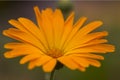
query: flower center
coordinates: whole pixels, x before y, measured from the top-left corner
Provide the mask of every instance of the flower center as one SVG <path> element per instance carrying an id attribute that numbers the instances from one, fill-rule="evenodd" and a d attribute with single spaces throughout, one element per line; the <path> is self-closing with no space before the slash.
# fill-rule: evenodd
<path id="1" fill-rule="evenodd" d="M 46 53 L 47 55 L 52 57 L 55 58 L 61 57 L 63 54 L 62 55 L 63 52 L 57 49 L 52 49 L 50 50 Z"/>

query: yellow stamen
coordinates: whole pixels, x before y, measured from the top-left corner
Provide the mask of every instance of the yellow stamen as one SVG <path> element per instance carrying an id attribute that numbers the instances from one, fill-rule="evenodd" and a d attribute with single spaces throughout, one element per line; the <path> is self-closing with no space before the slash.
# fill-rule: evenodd
<path id="1" fill-rule="evenodd" d="M 57 58 L 63 56 L 63 52 L 61 50 L 57 49 L 54 48 L 54 49 L 49 50 L 46 54 L 49 56 L 54 57 L 52 58 Z"/>

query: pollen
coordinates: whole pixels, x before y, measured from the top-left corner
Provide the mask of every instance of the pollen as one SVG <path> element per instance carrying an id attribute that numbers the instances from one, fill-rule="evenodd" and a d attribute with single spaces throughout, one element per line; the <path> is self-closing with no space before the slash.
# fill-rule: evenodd
<path id="1" fill-rule="evenodd" d="M 63 56 L 63 52 L 61 50 L 57 49 L 52 49 L 50 50 L 45 54 L 51 57 L 56 58 Z"/>

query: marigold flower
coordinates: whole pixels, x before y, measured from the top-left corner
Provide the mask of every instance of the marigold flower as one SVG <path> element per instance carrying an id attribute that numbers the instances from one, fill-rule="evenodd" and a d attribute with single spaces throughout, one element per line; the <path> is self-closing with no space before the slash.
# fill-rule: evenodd
<path id="1" fill-rule="evenodd" d="M 40 12 L 38 7 L 34 7 L 35 12 L 38 25 L 35 24 L 30 20 L 26 18 L 21 17 L 16 20 L 12 19 L 8 22 L 16 28 L 9 28 L 8 30 L 4 30 L 3 33 L 4 35 L 17 40 L 20 42 L 15 42 L 7 43 L 4 48 L 11 49 L 10 51 L 5 52 L 4 56 L 7 58 L 12 58 L 20 56 L 24 57 L 20 60 L 20 64 L 24 64 L 28 62 L 29 62 L 28 68 L 31 69 L 41 66 L 45 72 L 51 72 L 55 67 L 57 63 L 58 62 L 73 70 L 77 69 L 81 71 L 85 71 L 85 69 L 91 65 L 96 67 L 100 67 L 101 63 L 97 60 L 102 60 L 105 58 L 102 56 L 98 54 L 103 54 L 114 51 L 114 46 L 109 44 L 107 44 L 107 40 L 102 38 L 108 35 L 108 31 L 96 32 L 91 32 L 94 30 L 99 27 L 103 24 L 101 21 L 93 21 L 86 25 L 83 25 L 87 18 L 86 17 L 82 17 L 74 24 L 73 25 L 74 16 L 74 12 L 71 13 L 65 21 L 64 20 L 63 15 L 60 9 L 55 9 L 55 11 L 54 12 L 51 8 L 47 8 L 45 9 Z"/>

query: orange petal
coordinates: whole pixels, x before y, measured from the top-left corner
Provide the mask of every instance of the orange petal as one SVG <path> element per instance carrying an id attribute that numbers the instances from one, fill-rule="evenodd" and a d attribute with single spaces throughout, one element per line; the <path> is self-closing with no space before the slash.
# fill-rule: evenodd
<path id="1" fill-rule="evenodd" d="M 48 44 L 47 43 L 44 36 L 42 32 L 38 27 L 39 26 L 37 26 L 30 20 L 26 18 L 20 18 L 18 19 L 20 23 L 21 21 L 21 24 L 25 25 L 24 26 L 31 34 L 32 35 L 38 39 L 40 40 L 41 44 L 43 44 L 43 46 Z"/>
<path id="2" fill-rule="evenodd" d="M 73 70 L 77 69 L 78 66 L 77 66 L 75 62 L 74 63 L 70 56 L 64 56 L 57 59 L 59 60 L 59 61 L 67 67 Z"/>
<path id="3" fill-rule="evenodd" d="M 55 47 L 58 48 L 59 48 L 60 43 L 61 41 L 61 37 L 63 32 L 64 24 L 64 19 L 62 13 L 60 9 L 56 9 L 53 15 L 53 20 L 52 18 L 53 22 L 54 33 Z"/>
<path id="4" fill-rule="evenodd" d="M 38 25 L 36 25 L 30 20 L 29 19 L 20 17 L 19 19 L 18 17 L 19 22 L 29 31 L 35 35 L 39 35 L 40 31 L 38 27 L 36 26 Z"/>
<path id="5" fill-rule="evenodd" d="M 47 62 L 48 63 L 43 64 L 43 70 L 46 72 L 50 72 L 55 68 L 57 60 L 56 62 L 56 59 L 53 59 Z"/>
<path id="6" fill-rule="evenodd" d="M 38 7 L 36 6 L 35 5 L 34 9 L 37 21 L 37 22 L 39 26 L 39 29 L 42 25 L 42 16 L 40 15 L 42 15 Z"/>
<path id="7" fill-rule="evenodd" d="M 79 57 L 74 57 L 76 56 L 72 57 L 73 62 L 74 61 L 78 64 L 84 67 L 88 67 L 89 66 L 88 62 L 85 58 Z"/>
<path id="8" fill-rule="evenodd" d="M 47 48 L 47 46 L 44 46 L 47 44 L 45 39 L 42 33 L 37 27 L 34 23 L 31 23 L 33 22 L 25 18 L 18 18 L 21 19 L 25 19 L 26 24 L 25 22 L 24 24 L 26 25 L 24 25 L 18 21 L 13 19 L 9 20 L 9 23 L 20 30 L 38 39 L 43 46 Z M 29 24 L 28 25 L 28 23 L 29 23 Z M 34 28 L 35 28 L 35 29 L 34 30 Z M 33 30 L 33 31 L 32 32 L 32 30 Z"/>
<path id="9" fill-rule="evenodd" d="M 44 10 L 42 10 L 42 16 L 44 14 L 48 17 L 52 16 L 53 14 L 53 10 L 51 8 L 47 8 Z"/>
<path id="10" fill-rule="evenodd" d="M 100 67 L 101 65 L 99 61 L 91 59 L 86 59 L 88 60 L 90 65 L 97 67 Z"/>
<path id="11" fill-rule="evenodd" d="M 37 61 L 36 59 L 36 66 L 40 66 L 46 63 L 52 59 L 53 58 L 46 55 L 42 55 L 41 58 L 40 57 Z"/>
<path id="12" fill-rule="evenodd" d="M 79 31 L 76 36 L 76 37 L 81 36 L 83 36 L 89 33 L 95 29 L 99 27 L 103 24 L 101 21 L 96 21 L 92 22 L 88 24 L 79 30 Z"/>
<path id="13" fill-rule="evenodd" d="M 86 68 L 80 65 L 78 65 L 78 70 L 85 72 L 86 70 Z"/>
<path id="14" fill-rule="evenodd" d="M 4 29 L 3 34 L 9 37 L 13 38 L 22 42 L 23 42 L 33 45 L 35 47 L 36 47 L 42 51 L 45 52 L 45 48 L 44 47 L 40 42 L 39 40 L 32 36 L 26 33 L 14 28 L 9 28 L 11 29 L 5 30 Z"/>
<path id="15" fill-rule="evenodd" d="M 75 56 L 81 58 L 88 58 L 95 59 L 104 60 L 104 57 L 100 55 L 98 55 L 91 53 L 78 53 L 74 54 L 71 54 L 71 56 Z"/>
<path id="16" fill-rule="evenodd" d="M 24 64 L 29 61 L 42 57 L 41 56 L 40 54 L 30 54 L 32 55 L 28 55 L 24 57 L 20 60 L 20 64 Z"/>
<path id="17" fill-rule="evenodd" d="M 64 29 L 61 39 L 60 48 L 60 50 L 65 43 L 70 33 L 73 28 L 73 24 L 74 16 L 74 12 L 72 12 L 65 22 Z"/>
<path id="18" fill-rule="evenodd" d="M 15 49 L 17 50 L 8 51 L 4 53 L 4 56 L 7 58 L 14 58 L 20 56 L 26 55 L 29 54 L 28 52 L 24 53 L 23 51 L 19 50 Z"/>
<path id="19" fill-rule="evenodd" d="M 29 70 L 33 69 L 36 65 L 36 59 L 31 61 L 30 60 L 28 67 Z"/>
<path id="20" fill-rule="evenodd" d="M 101 21 L 95 21 L 88 24 L 82 28 L 76 34 L 72 39 L 70 42 L 68 46 L 69 47 L 69 45 L 71 46 L 71 45 L 73 45 L 73 43 L 75 43 L 75 41 L 80 40 L 83 36 L 87 35 L 89 33 L 100 26 L 100 25 L 102 25 L 102 22 Z M 76 43 L 77 43 L 77 42 Z"/>
<path id="21" fill-rule="evenodd" d="M 43 17 L 42 21 L 43 23 L 41 29 L 42 30 L 43 30 L 44 35 L 47 41 L 49 48 L 53 48 L 54 44 L 54 35 L 53 31 L 54 33 L 53 29 L 54 31 L 52 21 L 46 14 L 42 14 L 42 19 Z"/>
<path id="22" fill-rule="evenodd" d="M 73 24 L 73 28 L 71 32 L 67 38 L 66 42 L 65 43 L 64 47 L 66 47 L 69 42 L 72 43 L 70 42 L 71 40 L 75 35 L 83 24 L 86 20 L 88 18 L 84 17 L 81 17 L 75 24 L 74 26 Z"/>
<path id="23" fill-rule="evenodd" d="M 72 50 L 67 52 L 66 54 L 79 53 L 90 53 L 88 52 L 97 53 L 101 53 L 114 52 L 115 48 L 113 45 L 105 44 L 98 44 L 96 45 L 88 46 L 76 49 Z"/>
<path id="24" fill-rule="evenodd" d="M 9 23 L 20 30 L 25 32 L 29 32 L 28 31 L 19 21 L 12 19 L 8 21 L 10 22 Z"/>
<path id="25" fill-rule="evenodd" d="M 91 41 L 84 44 L 83 44 L 76 46 L 76 49 L 77 48 L 89 46 L 100 44 L 108 42 L 108 40 L 104 39 L 94 39 L 96 40 L 91 40 Z M 74 47 L 74 48 L 75 48 L 75 47 Z"/>
<path id="26" fill-rule="evenodd" d="M 65 51 L 68 51 L 72 49 L 79 48 L 86 43 L 94 42 L 91 40 L 99 39 L 100 38 L 108 35 L 108 32 L 104 31 L 102 32 L 97 32 L 89 34 L 83 37 L 78 39 L 77 41 L 77 39 L 69 44 L 66 49 Z"/>

